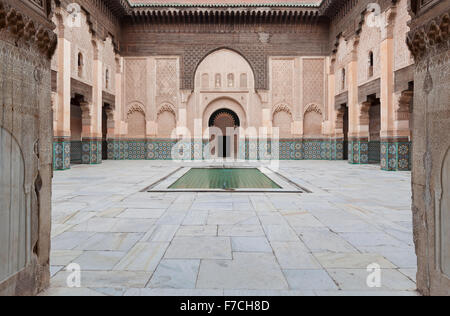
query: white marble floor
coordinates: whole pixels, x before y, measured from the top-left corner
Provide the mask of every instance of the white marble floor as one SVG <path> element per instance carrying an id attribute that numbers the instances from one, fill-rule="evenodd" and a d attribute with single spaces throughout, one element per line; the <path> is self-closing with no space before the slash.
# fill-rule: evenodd
<path id="1" fill-rule="evenodd" d="M 67 171 L 55 172 L 53 188 L 53 219 L 51 265 L 52 279 L 50 288 L 42 295 L 227 295 L 416 295 L 415 288 L 416 261 L 412 235 L 410 172 L 382 172 L 378 166 L 364 166 L 350 165 L 344 162 L 310 161 L 287 161 L 281 163 L 280 173 L 311 190 L 310 194 L 264 193 L 158 193 L 140 192 L 145 188 L 181 166 L 177 163 L 158 161 L 106 161 L 96 166 L 78 165 Z M 67 287 L 67 278 L 74 275 L 66 269 L 71 262 L 81 266 L 81 288 Z M 371 272 L 366 269 L 371 263 L 380 266 L 381 287 L 373 288 L 367 286 L 367 279 Z"/>

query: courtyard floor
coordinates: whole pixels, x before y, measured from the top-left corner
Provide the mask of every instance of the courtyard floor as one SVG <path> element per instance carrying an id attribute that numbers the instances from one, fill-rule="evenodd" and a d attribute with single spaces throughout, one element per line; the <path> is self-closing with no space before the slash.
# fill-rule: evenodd
<path id="1" fill-rule="evenodd" d="M 281 193 L 163 193 L 141 191 L 180 167 L 179 163 L 159 161 L 105 161 L 99 166 L 78 165 L 67 171 L 55 172 L 53 186 L 53 215 L 51 269 L 52 276 L 51 287 L 42 295 L 193 295 L 197 296 L 272 295 L 415 295 L 416 258 L 413 247 L 410 178 L 410 172 L 385 172 L 372 165 L 350 165 L 345 162 L 315 161 L 281 161 L 280 173 L 311 191 L 303 194 Z M 81 266 L 81 288 L 68 288 L 66 280 L 70 273 L 65 269 L 71 262 Z M 366 268 L 374 262 L 381 267 L 381 288 L 369 288 L 366 281 L 369 273 Z"/>

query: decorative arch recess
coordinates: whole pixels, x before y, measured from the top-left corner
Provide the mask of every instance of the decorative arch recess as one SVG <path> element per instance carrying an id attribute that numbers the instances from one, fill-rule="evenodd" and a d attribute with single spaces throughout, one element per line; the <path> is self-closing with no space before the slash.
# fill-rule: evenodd
<path id="1" fill-rule="evenodd" d="M 321 115 L 323 115 L 322 109 L 319 105 L 315 104 L 311 104 L 307 106 L 306 105 L 304 114 L 310 113 L 311 112 L 315 112 Z"/>
<path id="2" fill-rule="evenodd" d="M 193 90 L 194 88 L 195 76 L 197 69 L 201 63 L 207 56 L 216 51 L 223 49 L 231 50 L 241 55 L 245 59 L 246 59 L 253 71 L 255 78 L 255 89 L 268 89 L 268 77 L 267 73 L 268 69 L 267 60 L 267 54 L 263 45 L 236 45 L 223 47 L 203 46 L 193 45 L 185 48 L 182 60 L 182 73 L 183 73 L 181 85 L 183 89 Z"/>
<path id="3" fill-rule="evenodd" d="M 288 113 L 291 117 L 293 116 L 289 105 L 282 103 L 284 104 L 279 104 L 274 107 L 273 110 L 272 117 L 274 117 L 277 113 L 284 112 Z"/>
<path id="4" fill-rule="evenodd" d="M 238 116 L 234 111 L 227 109 L 219 109 L 212 114 L 209 120 L 208 126 L 210 127 L 214 126 L 215 121 L 218 116 L 223 115 L 228 115 L 233 118 L 232 119 L 234 123 L 235 126 L 239 127 L 241 123 L 240 124 L 240 120 Z"/>
<path id="5" fill-rule="evenodd" d="M 135 102 L 133 103 L 132 103 L 128 106 L 127 115 L 127 120 L 133 113 L 138 112 L 142 113 L 144 116 L 145 118 L 146 114 L 143 105 L 139 103 Z"/>
<path id="6" fill-rule="evenodd" d="M 165 112 L 168 112 L 174 115 L 174 116 L 176 120 L 177 116 L 175 108 L 172 104 L 168 103 L 163 103 L 159 108 L 157 112 L 157 116 L 158 116 Z"/>
<path id="7" fill-rule="evenodd" d="M 303 120 L 303 135 L 308 137 L 317 136 L 321 136 L 322 132 L 323 114 L 321 107 L 316 104 L 311 104 L 307 106 L 306 105 Z"/>

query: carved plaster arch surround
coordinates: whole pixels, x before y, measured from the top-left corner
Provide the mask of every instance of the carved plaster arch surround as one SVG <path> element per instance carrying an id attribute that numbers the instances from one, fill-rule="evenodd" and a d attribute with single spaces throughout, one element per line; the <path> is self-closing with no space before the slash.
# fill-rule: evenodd
<path id="1" fill-rule="evenodd" d="M 130 102 L 128 106 L 127 107 L 127 112 L 126 116 L 127 120 L 132 113 L 137 112 L 141 112 L 146 118 L 146 112 L 142 103 L 135 101 L 134 102 Z"/>
<path id="2" fill-rule="evenodd" d="M 272 114 L 272 119 L 274 118 L 277 113 L 281 112 L 285 112 L 289 114 L 293 121 L 293 114 L 291 109 L 289 105 L 285 103 L 281 103 L 273 107 Z"/>
<path id="3" fill-rule="evenodd" d="M 248 126 L 247 115 L 245 110 L 240 103 L 235 100 L 231 98 L 225 97 L 219 97 L 208 104 L 203 113 L 202 120 L 202 124 L 204 136 L 207 130 L 210 117 L 217 111 L 221 109 L 227 109 L 234 112 L 239 117 L 241 128 L 247 128 Z"/>
<path id="4" fill-rule="evenodd" d="M 169 102 L 162 102 L 162 104 L 158 107 L 157 116 L 157 117 L 164 112 L 168 112 L 173 114 L 176 120 L 178 118 L 177 111 L 176 112 L 174 105 Z"/>
<path id="5" fill-rule="evenodd" d="M 305 107 L 304 114 L 311 112 L 315 112 L 323 116 L 323 111 L 321 106 L 317 104 L 313 103 L 306 105 Z"/>

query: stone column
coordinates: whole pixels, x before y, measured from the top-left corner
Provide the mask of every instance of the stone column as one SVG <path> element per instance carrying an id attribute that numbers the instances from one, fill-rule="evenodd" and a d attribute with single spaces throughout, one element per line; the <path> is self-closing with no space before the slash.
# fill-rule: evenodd
<path id="1" fill-rule="evenodd" d="M 56 124 L 54 132 L 53 151 L 54 155 L 53 160 L 53 166 L 54 170 L 63 170 L 70 169 L 70 159 L 71 144 L 70 140 L 71 134 L 70 120 L 71 116 L 71 42 L 65 38 L 65 28 L 64 21 L 66 17 L 64 12 L 61 9 L 57 14 L 57 21 L 58 42 L 56 54 L 58 67 L 57 80 L 57 93 L 55 101 L 55 108 Z"/>
<path id="2" fill-rule="evenodd" d="M 417 2 L 416 6 L 412 8 L 413 19 L 411 23 L 411 30 L 408 36 L 408 45 L 415 59 L 413 129 L 413 157 L 412 162 L 413 218 L 414 238 L 418 260 L 417 286 L 419 291 L 425 295 L 450 295 L 450 136 L 450 56 L 450 33 L 448 28 L 450 23 L 450 1 Z"/>
<path id="3" fill-rule="evenodd" d="M 97 164 L 97 157 L 100 153 L 101 156 L 101 147 L 99 148 L 97 140 L 93 135 L 93 119 L 92 114 L 93 110 L 93 106 L 92 102 L 87 101 L 84 101 L 80 103 L 82 114 L 82 164 Z"/>
<path id="4" fill-rule="evenodd" d="M 122 72 L 122 59 L 120 56 L 116 56 L 116 62 L 115 83 L 115 106 L 108 109 L 106 109 L 108 117 L 107 151 L 107 155 L 109 160 L 120 160 L 120 155 L 121 127 L 122 122 L 121 117 L 123 103 Z"/>
<path id="5" fill-rule="evenodd" d="M 103 91 L 103 64 L 101 58 L 101 41 L 95 38 L 93 41 L 94 53 L 93 70 L 92 103 L 88 104 L 84 103 L 82 106 L 83 116 L 82 154 L 82 164 L 100 164 L 102 161 L 102 129 L 101 125 L 102 121 Z"/>
<path id="6" fill-rule="evenodd" d="M 396 12 L 394 6 L 386 11 L 386 24 L 382 30 L 382 41 L 380 45 L 381 73 L 381 136 L 381 145 L 380 150 L 381 154 L 380 161 L 382 170 L 389 171 L 409 170 L 410 151 L 409 126 L 404 126 L 397 124 L 395 109 L 395 93 L 394 89 L 395 85 L 394 78 L 394 38 L 393 29 Z"/>
<path id="7" fill-rule="evenodd" d="M 330 138 L 330 144 L 331 148 L 330 159 L 333 160 L 343 160 L 344 154 L 344 138 L 343 123 L 344 113 L 336 109 L 335 99 L 336 89 L 335 83 L 336 85 L 335 68 L 335 56 L 328 60 L 328 69 L 329 69 L 327 77 L 328 83 L 327 95 L 328 101 L 328 117 L 329 119 L 325 125 L 325 129 L 326 133 Z"/>
<path id="8" fill-rule="evenodd" d="M 368 127 L 363 126 L 363 121 L 361 121 L 361 114 L 364 107 L 358 103 L 358 81 L 357 77 L 358 73 L 357 47 L 359 43 L 359 39 L 355 37 L 353 44 L 352 59 L 348 66 L 348 96 L 349 118 L 349 163 L 354 164 L 364 164 L 368 163 Z"/>
<path id="9" fill-rule="evenodd" d="M 2 70 L 0 77 L 0 164 L 0 296 L 28 296 L 37 294 L 49 286 L 50 274 L 51 198 L 52 182 L 52 149 L 51 72 L 51 60 L 56 48 L 57 38 L 53 31 L 53 23 L 46 18 L 47 12 L 37 6 L 33 7 L 36 11 L 30 9 L 27 3 L 17 0 L 0 0 L 0 62 Z M 47 8 L 48 0 L 41 0 L 42 7 Z"/>

